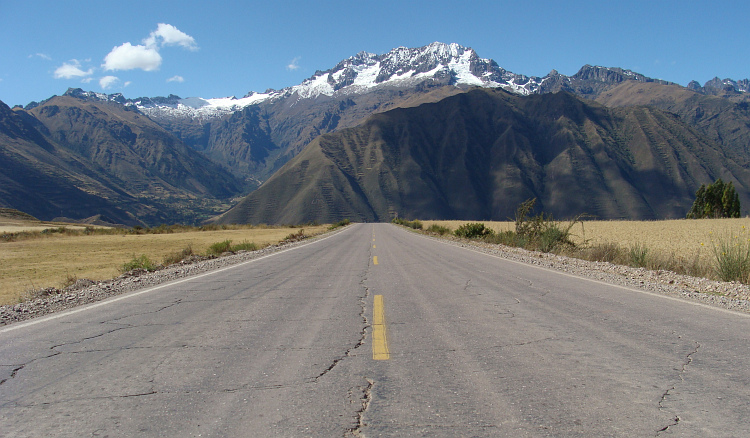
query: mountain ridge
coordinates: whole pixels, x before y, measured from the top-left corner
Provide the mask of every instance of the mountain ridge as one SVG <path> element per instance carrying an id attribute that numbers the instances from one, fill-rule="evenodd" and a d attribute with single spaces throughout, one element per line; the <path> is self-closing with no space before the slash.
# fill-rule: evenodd
<path id="1" fill-rule="evenodd" d="M 475 89 L 413 108 L 398 108 L 371 116 L 367 121 L 355 127 L 319 136 L 264 184 L 214 221 L 218 223 L 274 223 L 333 222 L 347 218 L 360 221 L 384 221 L 393 217 L 483 220 L 505 220 L 513 215 L 516 205 L 531 197 L 538 197 L 540 209 L 564 219 L 585 212 L 603 219 L 647 219 L 684 217 L 697 187 L 718 177 L 733 181 L 747 204 L 750 175 L 747 160 L 737 162 L 726 157 L 721 148 L 682 122 L 676 115 L 648 107 L 609 108 L 564 91 L 523 97 L 498 90 Z"/>
<path id="2" fill-rule="evenodd" d="M 182 98 L 175 95 L 126 99 L 121 93 L 107 94 L 70 88 L 65 94 L 77 97 L 111 101 L 126 105 L 136 106 L 147 115 L 157 116 L 190 117 L 205 120 L 231 114 L 248 106 L 291 96 L 296 93 L 299 98 L 315 98 L 323 95 L 330 96 L 362 92 L 385 85 L 396 86 L 409 86 L 415 82 L 429 78 L 451 85 L 501 88 L 520 94 L 533 94 L 557 91 L 562 87 L 571 91 L 577 88 L 576 83 L 601 82 L 611 84 L 630 80 L 678 85 L 668 81 L 651 78 L 627 69 L 586 64 L 571 76 L 562 75 L 555 70 L 543 77 L 529 76 L 508 71 L 489 58 L 480 58 L 472 48 L 453 43 L 434 42 L 426 46 L 415 48 L 399 47 L 380 55 L 362 51 L 341 61 L 331 69 L 316 72 L 302 83 L 278 90 L 268 89 L 263 92 L 251 91 L 241 98 L 234 97 L 208 98 L 194 97 Z M 750 91 L 750 79 L 736 80 L 715 77 L 702 86 L 695 80 L 684 87 L 703 94 L 712 95 L 730 93 L 745 93 Z M 32 102 L 23 109 L 33 109 L 39 102 Z M 577 94 L 592 94 L 579 90 Z"/>

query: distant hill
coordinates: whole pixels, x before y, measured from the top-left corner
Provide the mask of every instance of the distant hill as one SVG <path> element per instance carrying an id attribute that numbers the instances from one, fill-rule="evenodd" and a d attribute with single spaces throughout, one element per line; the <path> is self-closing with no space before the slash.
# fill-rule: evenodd
<path id="1" fill-rule="evenodd" d="M 332 222 L 345 218 L 366 221 L 387 221 L 396 215 L 409 218 L 442 219 L 503 220 L 513 216 L 517 204 L 535 196 L 540 209 L 562 219 L 584 212 L 603 218 L 651 219 L 684 217 L 699 186 L 720 177 L 735 184 L 747 209 L 750 178 L 747 159 L 712 141 L 673 114 L 651 107 L 608 108 L 564 91 L 551 94 L 521 96 L 500 90 L 476 89 L 413 108 L 396 109 L 373 116 L 359 126 L 318 137 L 257 190 L 215 221 L 221 223 L 243 222 L 270 223 Z"/>
<path id="2" fill-rule="evenodd" d="M 15 209 L 5 208 L 0 208 L 0 218 L 7 219 L 15 219 L 29 221 L 38 221 L 38 219 L 26 213 L 19 211 Z"/>

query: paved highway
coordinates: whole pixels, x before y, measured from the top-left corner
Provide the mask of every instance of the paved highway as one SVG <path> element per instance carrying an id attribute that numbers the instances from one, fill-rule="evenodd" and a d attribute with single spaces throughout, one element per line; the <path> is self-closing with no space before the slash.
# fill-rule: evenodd
<path id="1" fill-rule="evenodd" d="M 87 436 L 318 436 L 534 436 L 750 436 L 750 317 L 517 263 L 428 239 L 388 224 L 358 224 L 330 237 L 226 269 L 111 299 L 97 304 L 0 329 L 0 436 Z"/>

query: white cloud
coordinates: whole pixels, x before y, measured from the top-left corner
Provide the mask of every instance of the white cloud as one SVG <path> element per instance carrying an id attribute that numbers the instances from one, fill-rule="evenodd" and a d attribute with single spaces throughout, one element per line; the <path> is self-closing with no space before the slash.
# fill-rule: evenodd
<path id="1" fill-rule="evenodd" d="M 37 53 L 35 54 L 27 56 L 30 58 L 36 57 L 49 61 L 53 60 L 52 59 L 49 55 L 42 53 Z"/>
<path id="2" fill-rule="evenodd" d="M 120 46 L 114 47 L 110 53 L 105 57 L 103 67 L 106 70 L 122 70 L 141 69 L 145 71 L 151 71 L 158 70 L 162 61 L 162 57 L 155 48 L 138 45 L 134 46 L 127 42 Z"/>
<path id="3" fill-rule="evenodd" d="M 133 82 L 129 81 L 126 81 L 123 85 L 123 87 L 127 87 Z"/>
<path id="4" fill-rule="evenodd" d="M 173 25 L 163 23 L 159 23 L 156 31 L 151 32 L 148 38 L 144 39 L 143 42 L 147 47 L 160 47 L 170 45 L 179 45 L 190 50 L 197 50 L 198 48 L 194 39 L 194 38 L 179 30 Z"/>
<path id="5" fill-rule="evenodd" d="M 83 79 L 82 78 L 81 83 L 85 83 L 86 84 L 90 83 L 93 79 L 92 77 L 88 77 Z"/>
<path id="6" fill-rule="evenodd" d="M 79 61 L 75 59 L 72 59 L 56 69 L 53 75 L 55 79 L 69 79 L 88 76 L 93 74 L 93 68 L 86 71 L 81 69 L 81 65 Z"/>
<path id="7" fill-rule="evenodd" d="M 300 68 L 299 63 L 301 57 L 295 57 L 287 66 L 287 70 L 292 71 L 296 70 Z"/>
<path id="8" fill-rule="evenodd" d="M 165 82 L 177 82 L 181 83 L 184 82 L 184 78 L 182 76 L 176 75 L 172 77 L 166 80 L 168 81 Z"/>
<path id="9" fill-rule="evenodd" d="M 105 76 L 99 79 L 99 81 L 101 88 L 105 90 L 113 86 L 118 82 L 119 82 L 119 78 L 114 76 Z"/>
<path id="10" fill-rule="evenodd" d="M 159 23 L 156 30 L 143 40 L 143 45 L 133 45 L 128 41 L 119 46 L 114 47 L 104 59 L 103 68 L 108 71 L 140 69 L 146 71 L 158 70 L 163 62 L 159 51 L 162 47 L 170 45 L 178 45 L 191 50 L 198 50 L 195 39 L 169 24 Z"/>

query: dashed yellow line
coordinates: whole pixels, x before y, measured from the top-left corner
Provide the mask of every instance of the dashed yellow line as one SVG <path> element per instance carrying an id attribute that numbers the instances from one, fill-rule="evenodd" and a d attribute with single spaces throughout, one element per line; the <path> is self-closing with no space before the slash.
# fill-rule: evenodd
<path id="1" fill-rule="evenodd" d="M 373 258 L 373 263 L 374 265 L 378 265 L 378 258 L 379 257 L 375 256 Z"/>
<path id="2" fill-rule="evenodd" d="M 375 295 L 373 305 L 373 321 L 372 344 L 373 360 L 390 360 L 390 355 L 387 337 L 384 303 L 382 295 Z"/>

